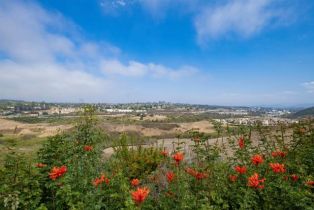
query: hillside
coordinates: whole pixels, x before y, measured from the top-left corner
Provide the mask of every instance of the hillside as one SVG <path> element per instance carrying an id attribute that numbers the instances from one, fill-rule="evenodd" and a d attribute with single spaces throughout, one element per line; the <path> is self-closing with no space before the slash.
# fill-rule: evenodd
<path id="1" fill-rule="evenodd" d="M 297 118 L 309 116 L 314 116 L 314 107 L 309 107 L 311 108 L 307 108 L 299 111 L 293 114 L 292 117 Z"/>

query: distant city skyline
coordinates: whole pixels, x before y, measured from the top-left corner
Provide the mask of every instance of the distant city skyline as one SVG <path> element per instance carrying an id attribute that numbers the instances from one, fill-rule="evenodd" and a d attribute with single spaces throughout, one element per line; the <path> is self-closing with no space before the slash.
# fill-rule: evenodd
<path id="1" fill-rule="evenodd" d="M 213 0 L 206 1 L 198 0 L 124 0 L 60 1 L 52 0 L 32 1 L 5 0 L 0 2 L 0 99 L 18 99 L 27 101 L 113 103 L 161 101 L 180 103 L 237 106 L 285 106 L 314 105 L 314 2 L 310 0 L 225 0 L 221 1 Z"/>

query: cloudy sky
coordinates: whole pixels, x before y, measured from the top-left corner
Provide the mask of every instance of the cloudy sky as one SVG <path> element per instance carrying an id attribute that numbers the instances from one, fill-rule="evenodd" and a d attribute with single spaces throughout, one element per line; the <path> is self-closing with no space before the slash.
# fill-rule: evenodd
<path id="1" fill-rule="evenodd" d="M 36 1 L 0 0 L 0 99 L 17 99 L 54 102 L 132 102 L 161 101 L 229 105 L 279 105 L 314 104 L 314 1 L 310 0 L 134 0 L 46 0 Z"/>

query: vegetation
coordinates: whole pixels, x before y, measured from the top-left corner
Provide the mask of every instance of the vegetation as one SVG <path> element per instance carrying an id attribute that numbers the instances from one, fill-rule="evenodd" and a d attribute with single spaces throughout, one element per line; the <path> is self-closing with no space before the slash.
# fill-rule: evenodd
<path id="1" fill-rule="evenodd" d="M 36 153 L 41 146 L 47 139 L 47 138 L 34 137 L 33 135 L 25 135 L 21 136 L 9 135 L 0 135 L 0 166 L 3 165 L 5 159 L 8 154 L 12 154 L 12 153 L 20 155 L 24 156 L 23 157 L 23 158 L 35 160 L 36 158 Z"/>
<path id="2" fill-rule="evenodd" d="M 304 109 L 297 112 L 293 114 L 292 113 L 292 117 L 297 118 L 303 117 L 307 117 L 314 116 L 314 107 L 309 107 L 311 108 Z"/>
<path id="3" fill-rule="evenodd" d="M 8 154 L 0 171 L 0 209 L 35 209 L 39 210 L 50 209 L 126 209 L 314 209 L 314 121 L 301 122 L 292 126 L 278 125 L 277 131 L 259 125 L 255 126 L 225 128 L 218 123 L 214 125 L 219 138 L 215 144 L 208 144 L 208 135 L 191 130 L 189 134 L 194 143 L 192 152 L 185 151 L 178 140 L 173 152 L 160 148 L 127 147 L 134 141 L 125 134 L 114 140 L 108 137 L 97 125 L 97 120 L 91 107 L 86 107 L 84 113 L 73 131 L 50 137 L 39 151 L 35 161 L 27 159 L 22 155 L 13 151 Z M 106 147 L 114 145 L 115 153 L 109 160 L 102 160 L 102 150 Z"/>
<path id="4" fill-rule="evenodd" d="M 30 116 L 17 117 L 9 118 L 12 120 L 19 122 L 34 124 L 37 123 L 44 123 L 59 124 L 63 124 L 74 123 L 77 117 L 73 116 L 68 116 L 64 117 L 64 116 L 61 117 L 57 115 L 56 116 L 38 117 L 28 117 Z"/>

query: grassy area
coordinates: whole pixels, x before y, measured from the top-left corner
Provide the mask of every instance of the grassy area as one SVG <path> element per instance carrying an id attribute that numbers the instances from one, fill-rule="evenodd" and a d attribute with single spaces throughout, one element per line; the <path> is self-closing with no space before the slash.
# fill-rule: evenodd
<path id="1" fill-rule="evenodd" d="M 0 164 L 1 166 L 3 162 L 6 155 L 11 152 L 15 152 L 22 155 L 27 158 L 34 159 L 38 150 L 47 139 L 48 138 L 40 138 L 35 136 L 29 135 L 18 136 L 14 135 L 3 135 L 1 136 L 0 137 Z"/>
<path id="2" fill-rule="evenodd" d="M 38 123 L 42 123 L 59 124 L 67 124 L 75 122 L 77 119 L 77 117 L 75 116 L 63 116 L 61 117 L 57 116 L 39 117 L 30 117 L 27 116 L 23 117 L 18 117 L 10 118 L 10 120 L 16 121 L 18 122 L 34 124 Z"/>

